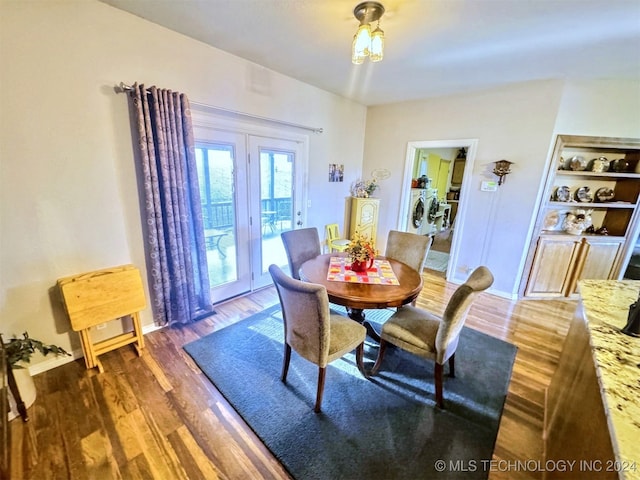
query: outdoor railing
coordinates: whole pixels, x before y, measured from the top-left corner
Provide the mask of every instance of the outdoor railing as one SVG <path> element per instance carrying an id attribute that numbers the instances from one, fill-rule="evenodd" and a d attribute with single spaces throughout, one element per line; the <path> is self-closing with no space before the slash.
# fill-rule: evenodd
<path id="1" fill-rule="evenodd" d="M 232 228 L 235 222 L 234 208 L 232 200 L 223 202 L 211 202 L 202 204 L 203 218 L 205 229 L 218 229 L 222 230 Z M 271 198 L 262 200 L 262 212 L 268 211 L 275 212 L 275 222 L 292 221 L 293 216 L 292 207 L 292 200 L 289 196 L 284 198 Z"/>

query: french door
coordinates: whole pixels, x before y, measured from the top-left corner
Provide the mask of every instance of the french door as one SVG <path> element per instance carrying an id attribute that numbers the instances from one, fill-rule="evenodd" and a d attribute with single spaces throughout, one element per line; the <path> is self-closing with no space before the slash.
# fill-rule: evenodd
<path id="1" fill-rule="evenodd" d="M 298 141 L 222 131 L 209 128 L 193 126 L 196 137 L 196 153 L 204 224 L 211 292 L 213 303 L 271 284 L 268 266 L 273 263 L 287 269 L 286 254 L 280 236 L 281 232 L 297 227 L 302 217 L 302 184 L 304 165 L 302 144 Z"/>

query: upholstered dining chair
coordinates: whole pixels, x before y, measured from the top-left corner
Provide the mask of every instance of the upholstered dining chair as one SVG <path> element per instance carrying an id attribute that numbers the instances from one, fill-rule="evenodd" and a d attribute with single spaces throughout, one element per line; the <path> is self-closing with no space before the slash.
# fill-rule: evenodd
<path id="1" fill-rule="evenodd" d="M 300 281 L 287 276 L 277 265 L 270 265 L 269 271 L 273 279 L 281 304 L 285 330 L 284 357 L 281 378 L 282 382 L 286 382 L 292 348 L 302 357 L 318 366 L 317 390 L 314 411 L 317 413 L 321 411 L 327 365 L 356 348 L 356 363 L 361 373 L 366 376 L 363 363 L 364 344 L 366 330 L 364 326 L 346 317 L 330 311 L 326 288 L 321 285 Z"/>
<path id="2" fill-rule="evenodd" d="M 429 250 L 433 240 L 432 236 L 421 235 L 405 232 L 390 230 L 388 234 L 386 247 L 384 256 L 399 261 L 408 265 L 415 270 L 421 273 Z"/>
<path id="3" fill-rule="evenodd" d="M 454 360 L 460 334 L 472 303 L 476 295 L 490 287 L 493 282 L 493 276 L 487 267 L 481 266 L 474 270 L 463 285 L 459 286 L 450 298 L 444 313 L 441 317 L 419 308 L 411 306 L 404 306 L 394 313 L 382 326 L 380 347 L 376 361 L 369 375 L 375 375 L 381 366 L 387 344 L 390 343 L 417 356 L 435 361 L 434 372 L 436 403 L 440 408 L 444 408 L 442 378 L 444 364 L 449 361 L 449 377 L 455 377 Z"/>
<path id="4" fill-rule="evenodd" d="M 390 230 L 388 234 L 384 257 L 391 258 L 406 264 L 415 270 L 422 274 L 425 261 L 433 240 L 433 236 L 420 235 L 412 233 Z M 416 306 L 416 299 L 410 304 Z"/>
<path id="5" fill-rule="evenodd" d="M 304 262 L 313 258 L 321 254 L 321 248 L 318 231 L 315 227 L 287 231 L 281 233 L 281 238 L 283 242 L 291 272 L 291 276 L 295 279 L 300 280 L 299 273 L 299 269 Z"/>
<path id="6" fill-rule="evenodd" d="M 341 238 L 338 224 L 329 224 L 325 226 L 325 233 L 327 245 L 328 253 L 332 253 L 333 251 L 344 252 L 347 248 L 350 242 L 350 239 Z"/>

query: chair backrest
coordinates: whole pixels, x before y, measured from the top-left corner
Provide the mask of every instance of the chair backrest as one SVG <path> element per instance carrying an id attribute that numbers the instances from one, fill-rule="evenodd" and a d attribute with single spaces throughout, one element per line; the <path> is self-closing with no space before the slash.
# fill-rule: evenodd
<path id="1" fill-rule="evenodd" d="M 391 258 L 406 264 L 415 270 L 421 273 L 429 250 L 432 242 L 432 237 L 413 233 L 390 230 L 388 234 L 387 242 L 385 250 L 385 257 Z"/>
<path id="2" fill-rule="evenodd" d="M 310 228 L 300 229 L 282 232 L 281 237 L 285 248 L 292 278 L 299 280 L 299 269 L 304 262 L 313 258 L 321 254 L 321 249 L 318 231 L 314 226 Z"/>
<path id="3" fill-rule="evenodd" d="M 330 316 L 329 303 L 326 288 L 322 285 L 299 281 L 288 276 L 276 265 L 270 265 L 269 270 L 280 299 L 285 329 L 285 341 L 302 357 L 321 367 L 325 367 L 328 362 L 330 338 Z"/>
<path id="4" fill-rule="evenodd" d="M 333 240 L 339 239 L 340 237 L 339 228 L 338 224 L 333 223 L 335 224 L 329 224 L 325 226 L 325 231 L 327 242 L 329 243 Z"/>
<path id="5" fill-rule="evenodd" d="M 474 270 L 465 283 L 459 286 L 449 300 L 437 332 L 435 344 L 437 353 L 436 361 L 443 365 L 455 351 L 457 347 L 460 333 L 464 324 L 471 305 L 477 294 L 487 289 L 492 285 L 494 278 L 490 271 L 487 267 L 481 266 Z"/>

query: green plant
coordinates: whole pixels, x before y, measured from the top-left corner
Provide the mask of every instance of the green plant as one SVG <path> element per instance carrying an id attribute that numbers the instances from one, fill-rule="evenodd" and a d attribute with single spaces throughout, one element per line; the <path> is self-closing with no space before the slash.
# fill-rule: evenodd
<path id="1" fill-rule="evenodd" d="M 33 354 L 38 350 L 44 357 L 50 353 L 57 355 L 61 355 L 70 356 L 70 354 L 62 348 L 55 345 L 47 345 L 40 341 L 29 337 L 28 333 L 24 331 L 22 338 L 13 337 L 4 344 L 9 364 L 14 368 L 24 368 L 17 362 L 22 362 L 29 363 Z"/>

